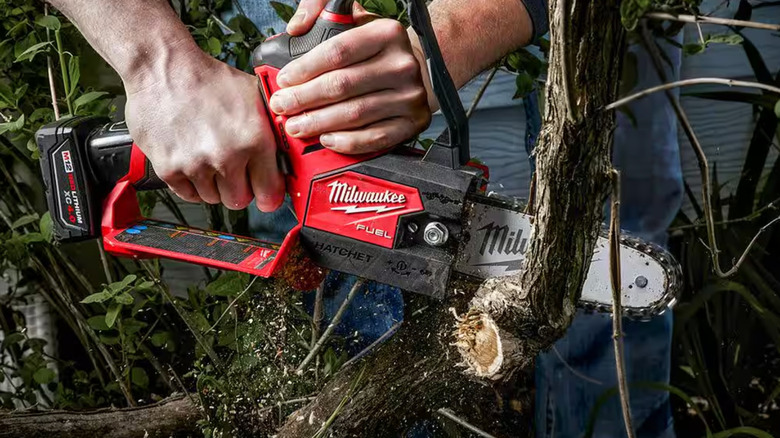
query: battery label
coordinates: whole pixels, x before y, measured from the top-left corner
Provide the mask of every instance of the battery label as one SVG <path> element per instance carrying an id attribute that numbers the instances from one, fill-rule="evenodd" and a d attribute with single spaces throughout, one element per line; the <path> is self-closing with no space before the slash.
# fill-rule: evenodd
<path id="1" fill-rule="evenodd" d="M 52 162 L 58 209 L 57 214 L 57 219 L 63 226 L 87 232 L 89 231 L 87 222 L 88 218 L 87 212 L 85 212 L 86 194 L 83 189 L 82 177 L 73 162 L 72 142 L 67 138 L 52 154 Z"/>

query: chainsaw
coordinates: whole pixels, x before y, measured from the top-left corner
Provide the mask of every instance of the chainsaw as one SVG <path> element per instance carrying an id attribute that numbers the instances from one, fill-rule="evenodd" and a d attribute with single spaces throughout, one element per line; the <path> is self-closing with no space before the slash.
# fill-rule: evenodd
<path id="1" fill-rule="evenodd" d="M 450 281 L 458 274 L 483 279 L 519 273 L 533 233 L 532 219 L 515 200 L 485 195 L 489 169 L 470 160 L 468 120 L 439 48 L 424 1 L 409 1 L 410 20 L 424 50 L 436 96 L 447 123 L 447 131 L 425 151 L 405 143 L 389 151 L 362 155 L 342 155 L 322 147 L 317 138 L 297 139 L 285 135 L 286 117 L 272 113 L 266 103 L 277 89 L 276 77 L 281 68 L 326 40 L 355 26 L 352 16 L 352 0 L 330 0 L 309 33 L 297 37 L 284 33 L 268 38 L 253 51 L 253 68 L 278 147 L 278 160 L 298 223 L 281 242 L 270 242 L 232 234 L 199 229 L 142 217 L 136 195 L 138 191 L 166 188 L 141 150 L 134 144 L 125 124 L 98 117 L 72 117 L 43 126 L 36 135 L 56 240 L 63 242 L 101 238 L 106 251 L 117 256 L 144 258 L 161 257 L 265 277 L 278 275 L 298 243 L 317 265 L 438 298 L 446 298 Z M 648 319 L 672 306 L 681 287 L 680 267 L 666 250 L 640 239 L 628 236 L 621 238 L 622 302 L 626 316 Z M 609 312 L 612 304 L 607 241 L 603 235 L 598 240 L 579 303 L 583 308 Z"/>

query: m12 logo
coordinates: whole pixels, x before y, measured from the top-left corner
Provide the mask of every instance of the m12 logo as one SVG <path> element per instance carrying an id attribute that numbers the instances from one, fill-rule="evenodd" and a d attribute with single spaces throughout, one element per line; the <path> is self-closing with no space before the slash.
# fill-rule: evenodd
<path id="1" fill-rule="evenodd" d="M 350 171 L 346 171 L 313 181 L 309 205 L 304 222 L 305 226 L 389 248 L 393 246 L 400 216 L 425 210 L 418 189 L 378 178 Z"/>
<path id="2" fill-rule="evenodd" d="M 64 167 L 65 172 L 68 173 L 73 173 L 73 166 L 70 151 L 66 150 L 62 152 L 62 156 Z"/>

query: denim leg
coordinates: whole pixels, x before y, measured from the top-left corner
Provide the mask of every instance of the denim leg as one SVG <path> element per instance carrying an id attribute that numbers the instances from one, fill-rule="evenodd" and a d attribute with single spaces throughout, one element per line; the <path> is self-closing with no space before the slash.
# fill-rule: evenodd
<path id="1" fill-rule="evenodd" d="M 537 359 L 536 384 L 537 388 L 536 407 L 536 438 L 575 438 L 582 437 L 599 398 L 608 390 L 617 386 L 614 351 L 611 340 L 612 326 L 611 315 L 579 313 L 565 336 L 555 343 L 552 350 L 539 355 Z M 670 367 L 672 314 L 668 312 L 648 322 L 624 320 L 626 372 L 629 384 L 636 382 L 668 382 Z M 633 421 L 639 438 L 655 438 L 661 436 L 670 436 L 671 417 L 668 402 L 668 396 L 665 392 L 638 388 L 630 388 L 630 402 Z M 602 405 L 596 418 L 594 437 L 617 438 L 625 436 L 625 429 L 618 396 L 614 395 Z"/>

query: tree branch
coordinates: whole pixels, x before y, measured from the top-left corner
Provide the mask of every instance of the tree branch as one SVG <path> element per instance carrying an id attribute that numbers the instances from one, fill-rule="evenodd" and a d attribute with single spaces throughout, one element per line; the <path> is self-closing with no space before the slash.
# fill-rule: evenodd
<path id="1" fill-rule="evenodd" d="M 613 339 L 618 387 L 622 411 L 628 438 L 635 438 L 631 414 L 629 391 L 627 381 L 624 352 L 624 346 L 622 328 L 621 281 L 620 246 L 620 174 L 618 170 L 612 169 L 612 184 L 613 182 L 609 236 L 610 258 L 610 277 L 612 288 L 613 307 L 612 311 L 613 331 Z"/>
<path id="2" fill-rule="evenodd" d="M 660 91 L 664 91 L 680 87 L 693 85 L 706 84 L 717 84 L 749 88 L 760 89 L 780 94 L 780 88 L 770 85 L 761 83 L 721 78 L 704 77 L 700 78 L 687 79 L 663 84 L 641 91 L 618 100 L 606 106 L 604 110 L 611 110 L 619 107 L 638 99 Z"/>
<path id="3" fill-rule="evenodd" d="M 700 23 L 724 25 L 728 26 L 743 27 L 773 31 L 780 31 L 780 24 L 774 24 L 724 18 L 703 16 L 685 15 L 678 15 L 662 12 L 651 12 L 644 15 L 644 17 L 656 20 L 684 22 L 687 23 Z"/>
<path id="4" fill-rule="evenodd" d="M 9 437 L 37 437 L 56 436 L 62 438 L 79 438 L 87 436 L 110 436 L 114 438 L 160 437 L 173 437 L 200 436 L 201 432 L 197 422 L 202 416 L 200 409 L 186 397 L 179 397 L 148 406 L 120 409 L 110 408 L 91 411 L 48 411 L 10 414 L 0 415 L 0 436 Z"/>

